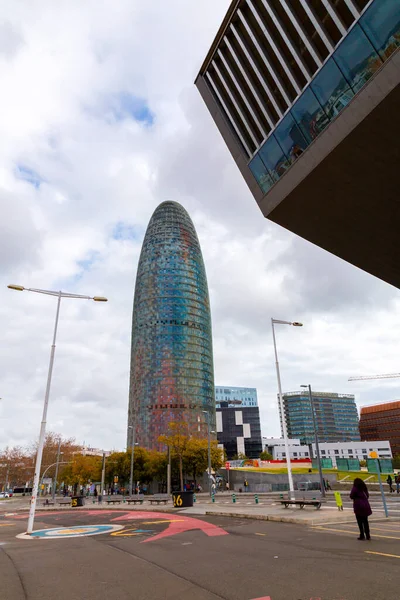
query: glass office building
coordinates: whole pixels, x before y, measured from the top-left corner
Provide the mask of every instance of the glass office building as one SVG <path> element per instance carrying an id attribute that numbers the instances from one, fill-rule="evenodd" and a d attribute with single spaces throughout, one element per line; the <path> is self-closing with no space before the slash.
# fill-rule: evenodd
<path id="1" fill-rule="evenodd" d="M 215 386 L 215 394 L 216 408 L 220 407 L 221 402 L 227 402 L 229 406 L 258 407 L 257 391 L 256 388 L 237 387 L 221 386 Z"/>
<path id="2" fill-rule="evenodd" d="M 317 391 L 312 393 L 319 442 L 335 442 L 360 441 L 358 414 L 354 396 L 349 394 L 326 393 Z M 312 444 L 315 439 L 310 400 L 307 392 L 291 392 L 283 394 L 284 407 L 289 438 L 299 438 L 302 444 Z"/>
<path id="3" fill-rule="evenodd" d="M 131 425 L 134 429 L 134 442 L 147 449 L 163 449 L 158 440 L 159 436 L 168 433 L 168 423 L 186 421 L 188 434 L 207 434 L 207 417 L 210 421 L 211 429 L 215 431 L 215 411 L 212 336 L 209 298 L 206 274 L 199 242 L 194 226 L 186 210 L 177 202 L 163 202 L 155 211 L 148 226 L 144 240 L 137 272 L 133 311 L 130 385 L 127 445 L 133 442 Z"/>
<path id="4" fill-rule="evenodd" d="M 234 0 L 230 7 L 196 79 L 196 84 L 230 151 L 264 215 L 308 240 L 399 287 L 400 269 L 390 254 L 397 256 L 392 244 L 400 243 L 390 215 L 397 200 L 395 167 L 388 164 L 388 155 L 393 166 L 400 153 L 395 142 L 400 126 L 398 110 L 400 91 L 400 2 L 396 0 Z M 378 250 L 365 242 L 376 232 L 376 220 L 369 214 L 380 209 L 384 216 L 380 224 L 384 239 Z M 381 194 L 371 188 L 371 178 L 380 178 L 377 188 Z"/>

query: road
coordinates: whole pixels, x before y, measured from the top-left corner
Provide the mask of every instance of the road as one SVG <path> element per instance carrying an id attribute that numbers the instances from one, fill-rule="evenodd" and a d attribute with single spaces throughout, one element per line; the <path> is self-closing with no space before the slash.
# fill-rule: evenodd
<path id="1" fill-rule="evenodd" d="M 166 600 L 189 597 L 193 600 L 251 600 L 255 599 L 286 600 L 383 600 L 399 597 L 398 570 L 400 563 L 400 522 L 379 521 L 372 526 L 372 542 L 361 542 L 356 539 L 357 529 L 355 524 L 320 525 L 316 527 L 224 517 L 189 517 L 180 512 L 159 512 L 112 510 L 63 510 L 37 514 L 35 529 L 63 528 L 58 533 L 59 539 L 22 539 L 15 536 L 25 531 L 27 515 L 18 513 L 0 517 L 0 578 L 3 597 L 8 600 L 96 600 L 108 596 L 121 600 Z M 87 528 L 102 524 L 119 528 L 109 532 L 87 537 Z"/>

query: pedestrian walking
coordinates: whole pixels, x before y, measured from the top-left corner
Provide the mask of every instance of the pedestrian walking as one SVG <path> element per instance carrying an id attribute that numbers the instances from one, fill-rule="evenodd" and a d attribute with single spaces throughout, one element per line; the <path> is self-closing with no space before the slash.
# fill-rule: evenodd
<path id="1" fill-rule="evenodd" d="M 229 491 L 229 484 L 230 483 L 226 482 L 225 487 L 226 487 L 226 491 Z"/>
<path id="2" fill-rule="evenodd" d="M 395 477 L 396 489 L 398 495 L 400 492 L 400 475 L 399 474 Z"/>
<path id="3" fill-rule="evenodd" d="M 359 478 L 355 478 L 352 489 L 349 497 L 353 500 L 353 508 L 360 531 L 360 536 L 356 539 L 361 540 L 370 540 L 370 532 L 368 518 L 372 513 L 368 498 L 369 498 L 369 493 L 365 482 Z"/>
<path id="4" fill-rule="evenodd" d="M 386 481 L 389 486 L 390 492 L 391 493 L 393 493 L 394 492 L 392 478 L 390 474 L 389 474 Z"/>
<path id="5" fill-rule="evenodd" d="M 247 489 L 249 485 L 247 480 L 244 480 L 244 491 L 247 492 Z"/>

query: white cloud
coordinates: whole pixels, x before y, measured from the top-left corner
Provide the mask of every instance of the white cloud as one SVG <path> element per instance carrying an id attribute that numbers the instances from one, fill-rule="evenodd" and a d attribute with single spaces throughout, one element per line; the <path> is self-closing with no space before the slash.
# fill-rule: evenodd
<path id="1" fill-rule="evenodd" d="M 0 323 L 3 343 L 0 349 L 0 415 L 3 433 L 0 445 L 30 442 L 38 434 L 55 311 L 54 298 L 6 290 L 7 283 L 109 296 L 108 305 L 63 300 L 47 427 L 87 443 L 108 448 L 124 446 L 127 414 L 131 316 L 135 273 L 143 236 L 151 214 L 159 203 L 169 198 L 182 203 L 192 216 L 201 242 L 208 275 L 212 305 L 216 383 L 258 387 L 264 434 L 279 433 L 276 405 L 276 383 L 269 318 L 300 319 L 306 324 L 302 330 L 281 327 L 277 333 L 284 389 L 297 389 L 301 383 L 311 383 L 315 389 L 356 393 L 359 404 L 398 397 L 400 380 L 348 384 L 348 375 L 398 371 L 399 292 L 263 219 L 193 84 L 194 79 L 230 1 L 189 3 L 182 0 L 151 3 L 128 0 L 94 2 L 40 0 L 8 4 L 0 30 L 0 77 L 3 85 L 0 103 L 0 206 L 3 217 L 0 223 Z M 151 123 L 139 116 L 144 108 L 152 115 Z"/>

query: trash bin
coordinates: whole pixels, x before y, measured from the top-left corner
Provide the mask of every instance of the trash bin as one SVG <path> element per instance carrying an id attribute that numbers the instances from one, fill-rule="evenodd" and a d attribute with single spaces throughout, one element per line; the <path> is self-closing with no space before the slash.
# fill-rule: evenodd
<path id="1" fill-rule="evenodd" d="M 172 493 L 173 501 L 173 506 L 176 507 L 192 507 L 194 504 L 194 492 L 192 491 L 178 491 Z"/>
<path id="2" fill-rule="evenodd" d="M 80 507 L 84 506 L 85 502 L 85 498 L 82 496 L 72 496 L 71 499 L 71 506 L 74 507 Z"/>

